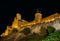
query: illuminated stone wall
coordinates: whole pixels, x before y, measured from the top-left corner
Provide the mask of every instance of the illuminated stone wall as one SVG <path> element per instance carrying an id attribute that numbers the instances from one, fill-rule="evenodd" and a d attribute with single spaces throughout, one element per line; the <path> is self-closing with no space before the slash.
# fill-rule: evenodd
<path id="1" fill-rule="evenodd" d="M 13 20 L 11 27 L 13 28 L 8 27 L 5 31 L 5 32 L 0 35 L 3 36 L 7 36 L 9 34 L 9 30 L 15 28 L 19 30 L 23 27 L 26 26 L 30 28 L 32 27 L 30 26 L 40 23 L 45 23 L 53 21 L 58 18 L 60 18 L 60 14 L 56 13 L 50 16 L 43 18 L 42 19 L 42 14 L 38 12 L 35 14 L 35 17 L 33 21 L 29 22 L 25 20 L 21 19 L 21 14 L 17 13 L 15 19 L 14 17 L 14 22 Z"/>

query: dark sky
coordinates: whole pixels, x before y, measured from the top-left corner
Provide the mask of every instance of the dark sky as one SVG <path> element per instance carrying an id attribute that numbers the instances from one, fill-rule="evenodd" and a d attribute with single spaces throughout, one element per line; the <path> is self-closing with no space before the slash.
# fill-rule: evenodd
<path id="1" fill-rule="evenodd" d="M 7 0 L 4 1 L 2 0 L 2 2 L 0 6 L 0 31 L 1 33 L 5 30 L 7 25 L 11 25 L 14 18 L 17 12 L 19 12 L 22 16 L 22 18 L 28 21 L 32 21 L 34 19 L 34 15 L 38 7 L 39 9 L 43 15 L 43 18 L 48 16 L 54 13 L 58 13 L 56 12 L 60 13 L 60 1 L 52 1 L 44 0 L 46 1 L 41 0 L 43 1 L 37 1 L 39 0 L 35 1 L 27 0 L 29 1 L 24 0 L 20 1 L 16 0 L 15 1 L 9 0 L 5 1 Z"/>

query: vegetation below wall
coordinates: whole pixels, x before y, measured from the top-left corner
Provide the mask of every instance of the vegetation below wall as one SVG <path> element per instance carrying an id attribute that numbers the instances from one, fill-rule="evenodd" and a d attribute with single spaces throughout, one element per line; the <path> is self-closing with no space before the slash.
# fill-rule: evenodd
<path id="1" fill-rule="evenodd" d="M 51 26 L 47 26 L 46 33 L 47 31 L 47 35 L 43 36 L 45 35 L 40 36 L 42 35 L 34 33 L 32 35 L 26 38 L 26 41 L 60 41 L 60 31 L 56 31 L 55 33 L 55 28 Z M 42 31 L 43 31 L 43 30 L 42 29 Z M 44 34 L 44 33 L 43 32 L 43 34 Z"/>
<path id="2" fill-rule="evenodd" d="M 42 41 L 60 41 L 60 31 L 56 31 L 58 32 L 54 32 L 48 35 L 45 39 L 45 40 Z"/>
<path id="3" fill-rule="evenodd" d="M 30 35 L 29 34 L 31 33 L 31 29 L 27 28 L 24 28 L 21 32 L 25 34 L 27 36 L 23 38 L 19 37 L 17 38 L 18 40 L 16 41 L 60 41 L 60 30 L 56 31 L 54 27 L 50 26 L 47 26 L 47 29 L 43 27 L 41 27 L 40 32 L 39 34 L 35 33 L 34 33 Z M 9 32 L 12 33 L 15 32 L 16 34 L 16 32 L 21 33 L 17 31 L 19 30 L 16 29 L 14 29 L 11 31 Z M 11 34 L 9 35 L 12 36 Z M 7 38 L 3 38 L 5 39 Z M 8 36 L 7 35 L 7 37 L 8 37 Z M 1 41 L 2 41 L 2 40 L 1 39 Z M 6 40 L 4 40 L 4 41 L 5 41 Z M 10 40 L 9 39 L 9 41 L 10 41 Z M 12 41 L 12 40 L 11 39 L 11 41 Z"/>

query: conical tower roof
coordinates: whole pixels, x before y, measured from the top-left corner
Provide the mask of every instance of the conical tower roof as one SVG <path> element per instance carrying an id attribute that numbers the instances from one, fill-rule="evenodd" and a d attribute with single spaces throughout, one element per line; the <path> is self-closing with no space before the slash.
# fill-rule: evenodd
<path id="1" fill-rule="evenodd" d="M 41 11 L 39 9 L 38 7 L 36 13 L 41 13 Z"/>

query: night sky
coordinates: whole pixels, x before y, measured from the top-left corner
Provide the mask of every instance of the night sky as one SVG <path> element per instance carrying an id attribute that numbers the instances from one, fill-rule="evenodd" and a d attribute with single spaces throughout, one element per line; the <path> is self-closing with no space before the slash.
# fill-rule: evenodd
<path id="1" fill-rule="evenodd" d="M 4 30 L 5 30 L 7 25 L 11 25 L 13 20 L 14 20 L 14 18 L 17 12 L 21 14 L 22 15 L 22 19 L 24 19 L 28 21 L 32 21 L 34 18 L 34 14 L 36 13 L 37 9 L 38 7 L 40 11 L 43 15 L 43 18 L 55 13 L 60 13 L 60 0 L 59 2 L 57 1 L 47 1 L 49 0 L 41 1 L 36 0 L 38 1 L 30 1 L 32 0 L 26 1 L 27 0 L 23 1 L 25 0 L 19 1 L 16 0 L 16 1 L 9 0 L 5 1 L 7 0 L 3 1 L 2 2 L 0 6 L 0 33 L 4 32 Z"/>

